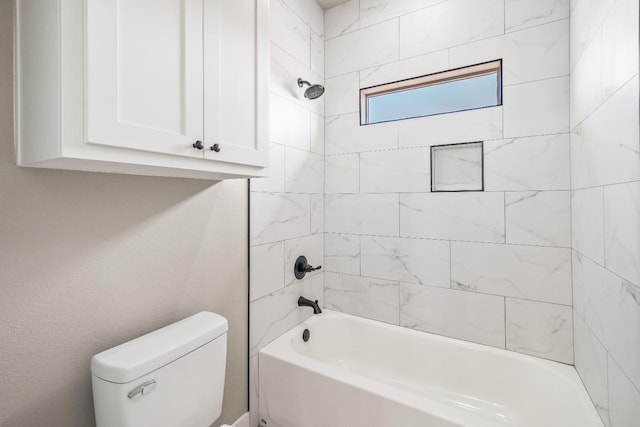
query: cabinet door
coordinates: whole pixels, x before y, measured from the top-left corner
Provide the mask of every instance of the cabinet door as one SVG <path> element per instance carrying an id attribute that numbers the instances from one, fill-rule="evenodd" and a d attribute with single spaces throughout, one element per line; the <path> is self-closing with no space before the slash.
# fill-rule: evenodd
<path id="1" fill-rule="evenodd" d="M 196 140 L 203 140 L 203 0 L 87 0 L 87 45 L 86 140 L 91 143 L 136 149 L 168 154 L 202 158 L 204 152 L 193 147 Z"/>
<path id="2" fill-rule="evenodd" d="M 204 73 L 205 97 L 204 102 L 205 158 L 214 160 L 266 167 L 268 159 L 267 107 L 269 54 L 267 26 L 268 18 L 268 0 L 204 0 Z M 212 151 L 215 143 L 220 151 Z"/>

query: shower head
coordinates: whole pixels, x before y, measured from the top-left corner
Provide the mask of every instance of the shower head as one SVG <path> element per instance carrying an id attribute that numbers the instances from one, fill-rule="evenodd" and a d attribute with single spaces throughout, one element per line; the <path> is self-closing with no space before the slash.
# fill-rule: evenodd
<path id="1" fill-rule="evenodd" d="M 316 99 L 322 96 L 325 90 L 324 86 L 317 84 L 312 84 L 299 78 L 298 81 L 298 85 L 301 89 L 305 84 L 309 86 L 305 91 L 304 97 L 311 100 Z"/>

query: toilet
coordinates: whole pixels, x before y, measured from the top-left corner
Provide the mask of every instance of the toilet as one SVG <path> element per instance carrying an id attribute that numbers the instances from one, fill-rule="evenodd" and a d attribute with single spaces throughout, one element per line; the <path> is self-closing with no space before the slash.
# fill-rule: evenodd
<path id="1" fill-rule="evenodd" d="M 95 355 L 91 362 L 93 395 L 97 427 L 154 427 L 161 426 L 208 427 L 220 416 L 222 408 L 226 360 L 228 322 L 223 316 L 209 312 L 202 312 Z"/>

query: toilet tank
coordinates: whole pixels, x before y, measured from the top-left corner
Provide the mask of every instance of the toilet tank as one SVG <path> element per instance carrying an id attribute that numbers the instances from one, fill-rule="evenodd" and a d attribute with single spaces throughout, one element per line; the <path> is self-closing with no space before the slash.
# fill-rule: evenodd
<path id="1" fill-rule="evenodd" d="M 221 415 L 225 374 L 228 322 L 223 316 L 209 312 L 202 312 L 93 356 L 91 364 L 94 403 L 97 427 L 122 427 L 169 426 L 208 427 Z"/>

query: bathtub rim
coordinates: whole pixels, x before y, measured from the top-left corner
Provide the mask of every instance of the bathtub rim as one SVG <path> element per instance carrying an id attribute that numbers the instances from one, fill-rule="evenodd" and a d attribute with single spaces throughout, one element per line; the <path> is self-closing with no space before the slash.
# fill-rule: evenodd
<path id="1" fill-rule="evenodd" d="M 423 331 L 416 330 L 380 321 L 331 310 L 324 310 L 322 314 L 312 316 L 280 336 L 259 351 L 259 357 L 265 356 L 290 364 L 318 375 L 329 377 L 338 382 L 368 392 L 374 392 L 394 401 L 414 408 L 442 414 L 441 407 L 451 412 L 451 406 L 429 399 L 422 398 L 414 393 L 397 387 L 393 387 L 360 374 L 347 371 L 340 372 L 340 375 L 332 375 L 331 371 L 337 369 L 326 362 L 303 354 L 294 349 L 291 340 L 301 337 L 303 331 L 326 319 L 344 319 L 369 325 L 442 345 L 452 345 L 458 349 L 478 351 L 501 358 L 509 358 L 536 368 L 549 371 L 578 394 L 576 398 L 587 407 L 590 413 L 584 416 L 591 418 L 599 427 L 604 425 L 574 366 L 569 364 L 520 353 L 510 350 L 472 342 Z M 483 420 L 473 419 L 465 412 L 460 411 L 454 416 L 439 415 L 442 419 L 453 423 L 466 422 L 478 427 L 484 427 Z M 495 424 L 487 421 L 486 426 L 495 426 Z M 425 409 L 425 399 L 430 403 Z M 389 393 L 389 388 L 393 388 L 393 393 Z"/>

